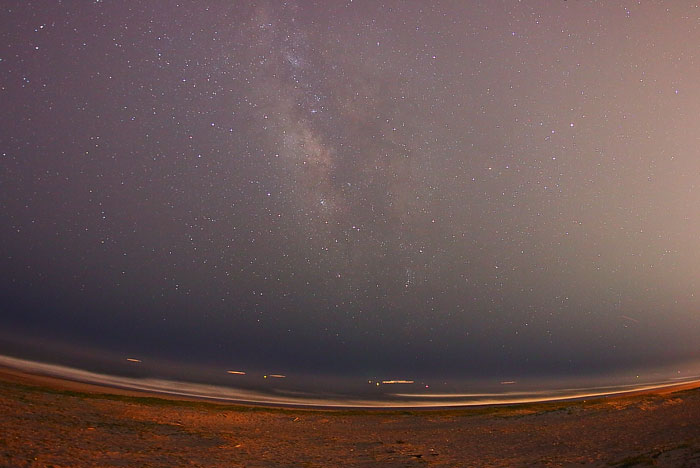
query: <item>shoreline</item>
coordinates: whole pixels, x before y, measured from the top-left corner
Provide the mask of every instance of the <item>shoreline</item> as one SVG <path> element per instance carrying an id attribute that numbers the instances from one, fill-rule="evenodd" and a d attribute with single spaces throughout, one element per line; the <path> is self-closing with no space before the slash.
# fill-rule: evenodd
<path id="1" fill-rule="evenodd" d="M 0 419 L 4 420 L 0 438 L 0 466 L 20 466 L 38 468 L 149 466 L 157 467 L 190 466 L 219 468 L 296 466 L 364 468 L 370 466 L 406 467 L 509 466 L 700 466 L 700 383 L 681 383 L 661 388 L 576 401 L 557 401 L 455 408 L 411 408 L 399 411 L 386 408 L 320 408 L 249 405 L 181 397 L 88 384 L 0 367 Z"/>
<path id="2" fill-rule="evenodd" d="M 471 403 L 433 404 L 428 400 L 422 404 L 405 404 L 368 400 L 364 406 L 361 402 L 346 404 L 337 401 L 332 404 L 318 404 L 309 399 L 306 403 L 303 399 L 292 402 L 261 401 L 240 399 L 222 396 L 190 395 L 164 389 L 132 388 L 125 385 L 102 383 L 27 370 L 0 363 L 0 381 L 60 391 L 77 392 L 90 394 L 123 396 L 138 398 L 151 398 L 177 402 L 202 402 L 225 406 L 235 406 L 256 408 L 314 410 L 323 411 L 365 411 L 369 412 L 386 411 L 456 411 L 468 409 L 555 403 L 568 403 L 636 397 L 647 395 L 666 395 L 682 391 L 700 388 L 700 379 L 678 382 L 664 382 L 625 389 L 591 393 L 531 398 L 524 398 L 499 401 L 487 401 Z"/>

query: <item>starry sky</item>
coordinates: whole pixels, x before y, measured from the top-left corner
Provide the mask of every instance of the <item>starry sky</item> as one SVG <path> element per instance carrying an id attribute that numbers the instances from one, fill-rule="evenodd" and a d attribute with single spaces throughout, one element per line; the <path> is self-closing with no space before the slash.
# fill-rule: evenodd
<path id="1" fill-rule="evenodd" d="M 0 22 L 0 350 L 50 361 L 60 355 L 128 356 L 216 368 L 269 369 L 295 374 L 461 378 L 591 374 L 681 364 L 700 355 L 700 9 L 695 1 L 275 1 L 39 2 L 3 1 Z"/>

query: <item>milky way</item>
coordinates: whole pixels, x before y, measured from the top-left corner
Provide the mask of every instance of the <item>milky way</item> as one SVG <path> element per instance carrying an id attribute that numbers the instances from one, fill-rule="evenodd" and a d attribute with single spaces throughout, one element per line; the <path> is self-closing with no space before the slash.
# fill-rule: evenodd
<path id="1" fill-rule="evenodd" d="M 592 2 L 582 0 L 515 2 L 115 2 L 71 3 L 7 2 L 1 7 L 0 88 L 4 110 L 0 118 L 0 351 L 19 356 L 109 368 L 109 356 L 129 356 L 217 369 L 260 369 L 291 374 L 468 378 L 632 372 L 666 366 L 683 375 L 700 353 L 700 152 L 700 51 L 700 9 L 692 2 Z"/>

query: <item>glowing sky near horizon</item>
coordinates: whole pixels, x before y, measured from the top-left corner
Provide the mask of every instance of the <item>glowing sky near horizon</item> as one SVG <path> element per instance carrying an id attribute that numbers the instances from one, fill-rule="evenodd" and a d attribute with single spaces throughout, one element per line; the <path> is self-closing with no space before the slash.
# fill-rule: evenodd
<path id="1" fill-rule="evenodd" d="M 249 2 L 4 2 L 0 9 L 0 217 L 0 350 L 52 360 L 59 348 L 200 364 L 225 369 L 270 369 L 282 374 L 354 374 L 396 378 L 493 376 L 503 381 L 519 375 L 601 373 L 698 359 L 700 352 L 700 9 L 695 2 L 503 1 L 475 2 L 271 1 Z"/>

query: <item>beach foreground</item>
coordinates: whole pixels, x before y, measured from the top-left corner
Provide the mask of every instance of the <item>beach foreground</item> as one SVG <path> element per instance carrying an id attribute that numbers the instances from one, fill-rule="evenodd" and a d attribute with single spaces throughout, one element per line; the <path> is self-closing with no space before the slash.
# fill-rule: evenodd
<path id="1" fill-rule="evenodd" d="M 360 411 L 287 409 L 240 406 L 168 398 L 42 377 L 5 369 L 0 371 L 0 467 L 150 466 L 155 467 L 194 466 L 210 467 L 325 466 L 387 466 L 391 467 L 444 466 L 700 466 L 700 391 L 698 383 L 636 394 L 583 401 L 545 403 L 435 411 Z"/>

